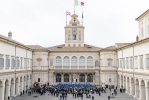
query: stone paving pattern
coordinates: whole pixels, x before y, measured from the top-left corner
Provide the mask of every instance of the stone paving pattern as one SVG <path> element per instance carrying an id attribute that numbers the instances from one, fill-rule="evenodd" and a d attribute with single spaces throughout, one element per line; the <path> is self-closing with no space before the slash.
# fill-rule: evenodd
<path id="1" fill-rule="evenodd" d="M 10 100 L 60 100 L 60 98 L 59 97 L 55 97 L 50 95 L 48 91 L 46 94 L 41 96 L 41 95 L 35 93 L 30 96 L 28 96 L 27 94 L 21 95 L 23 96 L 18 96 Z M 119 93 L 119 90 L 116 97 L 115 95 L 115 98 L 110 98 L 110 100 L 138 100 L 129 95 L 125 93 Z M 108 96 L 110 95 L 110 91 L 109 90 L 105 91 L 108 93 L 101 93 L 101 96 L 100 96 L 97 94 L 91 94 L 89 95 L 94 96 L 94 100 L 108 100 Z M 81 100 L 81 97 L 75 98 L 74 99 L 72 94 L 68 94 L 67 96 L 67 100 Z M 83 100 L 92 100 L 92 98 L 86 98 L 86 94 L 83 95 Z M 38 95 L 37 96 L 39 97 L 32 97 L 34 96 Z"/>

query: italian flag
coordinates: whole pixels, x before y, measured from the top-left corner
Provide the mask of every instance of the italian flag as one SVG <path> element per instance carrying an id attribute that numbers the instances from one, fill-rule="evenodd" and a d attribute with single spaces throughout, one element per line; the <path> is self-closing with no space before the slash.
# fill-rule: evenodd
<path id="1" fill-rule="evenodd" d="M 74 0 L 75 7 L 76 6 L 84 6 L 84 2 L 81 2 L 77 0 Z"/>

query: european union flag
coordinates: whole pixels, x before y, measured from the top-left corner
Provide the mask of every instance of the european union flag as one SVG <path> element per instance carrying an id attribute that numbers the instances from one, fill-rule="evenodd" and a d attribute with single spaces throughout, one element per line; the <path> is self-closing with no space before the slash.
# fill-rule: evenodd
<path id="1" fill-rule="evenodd" d="M 84 18 L 83 13 L 82 11 L 82 20 Z"/>

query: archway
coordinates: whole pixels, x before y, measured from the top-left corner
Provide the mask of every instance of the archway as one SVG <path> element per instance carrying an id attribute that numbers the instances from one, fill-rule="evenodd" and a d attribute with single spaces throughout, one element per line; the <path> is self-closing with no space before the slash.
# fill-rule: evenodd
<path id="1" fill-rule="evenodd" d="M 139 81 L 140 80 L 136 79 L 135 86 L 135 97 L 138 98 L 140 97 L 139 90 Z"/>
<path id="2" fill-rule="evenodd" d="M 146 95 L 145 88 L 145 84 L 144 80 L 142 80 L 140 86 L 141 86 L 140 93 L 140 100 L 146 100 Z"/>
<path id="3" fill-rule="evenodd" d="M 92 74 L 88 74 L 87 77 L 87 82 L 93 82 L 93 75 Z"/>
<path id="4" fill-rule="evenodd" d="M 20 77 L 20 92 L 23 92 L 23 79 L 24 78 Z"/>
<path id="5" fill-rule="evenodd" d="M 8 80 L 6 80 L 5 83 L 4 96 L 4 100 L 7 100 L 8 96 L 10 96 L 10 85 Z"/>
<path id="6" fill-rule="evenodd" d="M 129 81 L 129 77 L 127 77 L 127 85 L 126 90 L 129 95 L 130 91 L 130 86 L 129 83 L 130 85 Z"/>
<path id="7" fill-rule="evenodd" d="M 14 96 L 15 95 L 14 90 L 15 92 L 15 83 L 13 78 L 11 79 L 10 92 L 10 96 Z"/>
<path id="8" fill-rule="evenodd" d="M 61 74 L 57 73 L 59 74 L 56 74 L 56 82 L 61 82 Z"/>
<path id="9" fill-rule="evenodd" d="M 64 82 L 69 82 L 69 74 L 65 73 L 67 74 L 64 74 Z"/>
<path id="10" fill-rule="evenodd" d="M 79 78 L 79 82 L 85 82 L 85 76 L 82 72 L 82 74 L 80 74 Z"/>
<path id="11" fill-rule="evenodd" d="M 131 85 L 130 92 L 132 96 L 135 94 L 135 89 L 134 80 L 135 79 L 131 78 Z"/>

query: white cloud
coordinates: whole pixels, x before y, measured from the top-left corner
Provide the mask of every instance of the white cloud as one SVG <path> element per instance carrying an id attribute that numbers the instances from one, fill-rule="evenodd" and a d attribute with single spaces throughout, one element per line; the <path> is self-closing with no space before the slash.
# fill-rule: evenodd
<path id="1" fill-rule="evenodd" d="M 66 10 L 71 12 L 73 15 L 74 8 L 73 4 L 74 0 L 1 0 L 0 3 L 0 34 L 7 36 L 8 31 L 12 31 L 13 36 L 12 38 L 24 44 L 40 45 L 44 47 L 47 47 L 62 44 L 64 43 L 64 28 L 66 24 Z M 83 11 L 84 17 L 83 21 L 85 28 L 85 43 L 96 46 L 101 47 L 106 47 L 115 44 L 113 43 L 127 42 L 131 42 L 135 41 L 135 38 L 138 33 L 138 23 L 134 19 L 147 10 L 149 2 L 148 0 L 81 0 L 85 3 L 85 7 L 76 7 L 76 12 L 79 16 L 80 22 L 82 21 L 81 18 L 82 11 Z"/>

